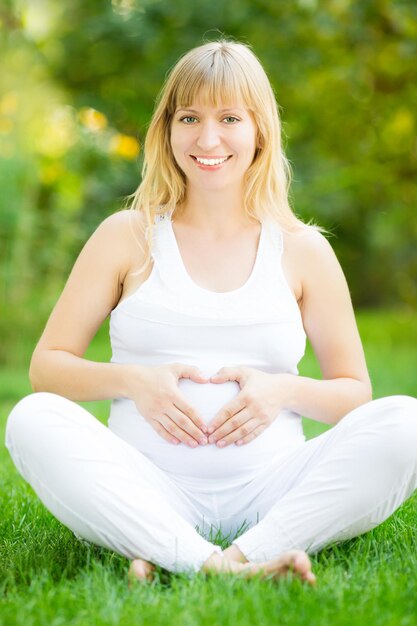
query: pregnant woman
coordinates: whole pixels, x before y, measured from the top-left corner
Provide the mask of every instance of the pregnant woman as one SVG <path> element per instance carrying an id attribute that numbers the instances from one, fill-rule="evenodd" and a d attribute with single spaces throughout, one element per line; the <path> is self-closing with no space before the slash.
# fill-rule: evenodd
<path id="1" fill-rule="evenodd" d="M 151 578 L 155 564 L 174 572 L 230 572 L 248 577 L 257 574 L 278 577 L 291 570 L 308 583 L 316 582 L 308 556 L 331 542 L 358 536 L 384 521 L 412 494 L 417 485 L 417 400 L 400 395 L 371 401 L 371 387 L 345 279 L 331 247 L 316 227 L 304 224 L 293 213 L 288 202 L 288 166 L 281 147 L 280 123 L 273 91 L 261 64 L 246 45 L 222 40 L 197 47 L 181 58 L 169 75 L 160 96 L 146 138 L 143 178 L 130 207 L 104 220 L 82 250 L 33 355 L 29 374 L 35 392 L 19 402 L 9 415 L 6 443 L 17 468 L 52 513 L 78 536 L 122 554 L 131 560 L 130 575 L 140 579 Z M 97 330 L 110 314 L 111 364 L 88 361 L 83 356 Z M 299 376 L 297 368 L 308 336 L 321 367 L 322 381 Z M 112 399 L 108 429 L 75 402 Z M 324 434 L 305 442 L 300 416 L 334 425 Z M 220 529 L 225 537 L 240 534 L 225 551 L 209 540 L 209 529 Z"/>

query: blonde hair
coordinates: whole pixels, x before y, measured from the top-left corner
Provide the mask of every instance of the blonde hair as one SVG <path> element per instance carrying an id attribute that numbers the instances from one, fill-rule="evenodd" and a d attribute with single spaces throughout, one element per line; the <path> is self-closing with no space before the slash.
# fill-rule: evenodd
<path id="1" fill-rule="evenodd" d="M 170 144 L 171 124 L 177 106 L 188 107 L 198 99 L 217 107 L 222 104 L 242 103 L 252 112 L 257 128 L 257 146 L 252 164 L 245 173 L 243 207 L 246 215 L 260 221 L 267 216 L 276 220 L 283 229 L 290 230 L 301 227 L 307 227 L 293 212 L 289 204 L 288 193 L 291 177 L 291 170 L 282 148 L 281 127 L 277 104 L 270 82 L 260 62 L 247 45 L 223 39 L 196 47 L 181 57 L 169 74 L 157 99 L 156 107 L 149 126 L 144 147 L 144 159 L 141 182 L 135 193 L 130 196 L 132 209 L 142 212 L 145 217 L 148 248 L 144 268 L 150 260 L 154 216 L 171 209 L 174 213 L 185 199 L 186 189 L 185 177 L 175 161 Z"/>

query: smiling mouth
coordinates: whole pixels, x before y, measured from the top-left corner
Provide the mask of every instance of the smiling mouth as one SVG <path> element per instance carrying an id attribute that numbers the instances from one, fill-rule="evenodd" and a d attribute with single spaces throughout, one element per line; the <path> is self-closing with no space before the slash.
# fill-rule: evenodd
<path id="1" fill-rule="evenodd" d="M 207 158 L 199 157 L 192 155 L 190 155 L 196 162 L 202 165 L 209 166 L 216 166 L 220 165 L 224 163 L 231 158 L 232 155 L 216 158 Z"/>

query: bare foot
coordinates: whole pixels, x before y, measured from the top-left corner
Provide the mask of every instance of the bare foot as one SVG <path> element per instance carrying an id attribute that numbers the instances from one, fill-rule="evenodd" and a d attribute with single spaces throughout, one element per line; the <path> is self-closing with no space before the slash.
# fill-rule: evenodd
<path id="1" fill-rule="evenodd" d="M 316 577 L 311 570 L 311 563 L 309 557 L 304 551 L 298 550 L 294 550 L 283 554 L 276 558 L 266 562 L 257 564 L 249 563 L 243 565 L 244 571 L 244 575 L 249 577 L 259 573 L 264 577 L 279 578 L 291 571 L 297 575 L 303 580 L 313 585 L 316 585 Z"/>
<path id="2" fill-rule="evenodd" d="M 285 553 L 274 559 L 260 563 L 240 563 L 236 561 L 231 561 L 215 553 L 207 560 L 203 566 L 203 571 L 211 573 L 228 572 L 244 576 L 248 578 L 260 574 L 262 578 L 271 578 L 275 579 L 284 576 L 291 571 L 293 572 L 303 580 L 313 585 L 316 583 L 316 578 L 311 569 L 311 564 L 308 556 L 304 551 L 298 550 L 294 550 Z"/>
<path id="3" fill-rule="evenodd" d="M 155 567 L 152 563 L 142 559 L 136 559 L 131 562 L 128 574 L 129 587 L 131 587 L 132 583 L 136 581 L 151 581 L 153 578 Z"/>
<path id="4" fill-rule="evenodd" d="M 316 577 L 311 570 L 311 563 L 308 556 L 304 551 L 298 550 L 294 550 L 285 553 L 274 559 L 260 563 L 253 563 L 249 562 L 243 563 L 225 558 L 215 552 L 203 565 L 202 571 L 215 574 L 221 572 L 232 573 L 249 578 L 260 574 L 262 578 L 269 578 L 276 579 L 284 576 L 291 571 L 298 575 L 301 579 L 313 585 L 316 585 Z M 128 574 L 129 588 L 135 581 L 152 581 L 156 567 L 151 563 L 142 559 L 136 559 L 132 561 Z"/>
<path id="5" fill-rule="evenodd" d="M 223 551 L 223 555 L 227 560 L 232 561 L 236 561 L 242 563 L 247 563 L 248 561 L 244 555 L 237 546 L 238 545 L 232 544 L 227 548 Z"/>

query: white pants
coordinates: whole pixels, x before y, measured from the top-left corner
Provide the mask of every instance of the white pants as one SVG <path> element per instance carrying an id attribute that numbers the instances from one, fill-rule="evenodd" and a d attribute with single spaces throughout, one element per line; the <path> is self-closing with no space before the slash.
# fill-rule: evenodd
<path id="1" fill-rule="evenodd" d="M 78 536 L 131 558 L 141 557 L 174 572 L 198 571 L 211 554 L 222 550 L 198 533 L 214 524 L 224 535 L 235 533 L 245 521 L 250 528 L 234 541 L 249 561 L 262 562 L 295 547 L 312 553 L 332 542 L 354 537 L 375 527 L 392 514 L 417 488 L 417 399 L 404 396 L 394 396 L 372 401 L 347 414 L 336 426 L 284 456 L 276 457 L 254 480 L 224 490 L 220 484 L 215 494 L 209 489 L 187 490 L 164 473 L 136 449 L 113 433 L 78 404 L 52 393 L 35 393 L 21 400 L 12 411 L 7 422 L 6 444 L 18 470 L 29 483 L 50 512 Z"/>

